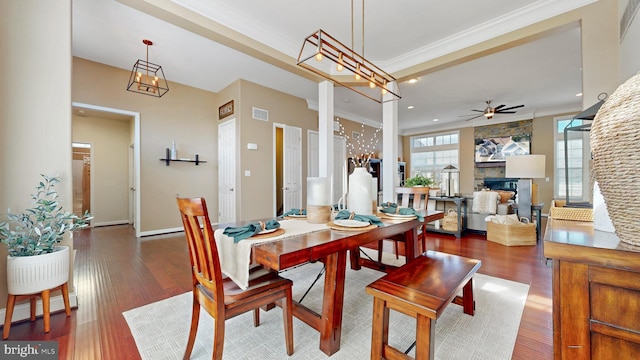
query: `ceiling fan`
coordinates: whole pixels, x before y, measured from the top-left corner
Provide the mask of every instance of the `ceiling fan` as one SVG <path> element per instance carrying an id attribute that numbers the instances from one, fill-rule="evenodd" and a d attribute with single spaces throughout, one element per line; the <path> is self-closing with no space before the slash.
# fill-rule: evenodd
<path id="1" fill-rule="evenodd" d="M 486 100 L 487 107 L 483 110 L 471 110 L 473 111 L 482 113 L 482 114 L 470 118 L 465 121 L 469 121 L 484 115 L 488 119 L 492 119 L 495 114 L 513 114 L 517 111 L 509 111 L 518 108 L 524 107 L 524 104 L 508 107 L 505 108 L 506 105 L 500 105 L 494 108 L 491 107 L 491 100 Z"/>

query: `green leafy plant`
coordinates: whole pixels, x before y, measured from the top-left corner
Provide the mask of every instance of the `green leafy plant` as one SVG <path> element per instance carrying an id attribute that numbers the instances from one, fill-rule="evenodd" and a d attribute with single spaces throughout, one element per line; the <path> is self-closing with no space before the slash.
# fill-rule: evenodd
<path id="1" fill-rule="evenodd" d="M 54 188 L 56 183 L 60 182 L 60 178 L 42 175 L 43 179 L 36 188 L 37 192 L 31 196 L 35 203 L 34 207 L 19 213 L 13 213 L 9 210 L 7 216 L 8 221 L 0 223 L 0 242 L 7 246 L 9 255 L 14 256 L 33 256 L 53 252 L 55 245 L 61 242 L 65 233 L 88 227 L 88 221 L 94 218 L 87 212 L 81 217 L 69 212 L 65 212 L 58 201 L 58 195 Z"/>
<path id="2" fill-rule="evenodd" d="M 435 184 L 435 182 L 433 179 L 425 177 L 421 174 L 417 174 L 416 176 L 410 178 L 405 181 L 405 187 L 422 186 L 430 186 Z"/>

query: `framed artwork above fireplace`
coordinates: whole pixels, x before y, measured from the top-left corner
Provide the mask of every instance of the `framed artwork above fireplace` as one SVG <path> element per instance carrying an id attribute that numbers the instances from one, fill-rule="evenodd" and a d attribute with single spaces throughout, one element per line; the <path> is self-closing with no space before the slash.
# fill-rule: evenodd
<path id="1" fill-rule="evenodd" d="M 506 156 L 522 155 L 526 155 L 530 154 L 530 135 L 512 135 L 514 136 L 502 137 L 498 137 L 479 139 L 475 139 L 475 162 L 477 167 L 505 167 Z"/>

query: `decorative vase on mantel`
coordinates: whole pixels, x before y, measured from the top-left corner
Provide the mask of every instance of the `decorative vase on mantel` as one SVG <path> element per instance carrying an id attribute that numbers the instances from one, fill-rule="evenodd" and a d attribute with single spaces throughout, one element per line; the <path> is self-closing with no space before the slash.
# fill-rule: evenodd
<path id="1" fill-rule="evenodd" d="M 616 233 L 621 242 L 640 247 L 640 222 L 637 217 L 640 212 L 640 204 L 637 200 L 640 196 L 640 167 L 638 154 L 640 154 L 640 72 L 617 88 L 613 94 L 607 99 L 598 111 L 591 126 L 590 140 L 593 157 L 593 171 L 601 192 Z"/>
<path id="2" fill-rule="evenodd" d="M 372 176 L 365 167 L 356 167 L 351 175 L 349 175 L 348 195 L 347 202 L 347 209 L 357 214 L 366 215 L 372 215 L 372 200 L 371 196 L 372 190 Z"/>

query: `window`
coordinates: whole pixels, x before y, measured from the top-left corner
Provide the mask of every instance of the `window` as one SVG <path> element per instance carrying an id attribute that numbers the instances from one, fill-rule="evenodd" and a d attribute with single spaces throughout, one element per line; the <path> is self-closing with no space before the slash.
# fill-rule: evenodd
<path id="1" fill-rule="evenodd" d="M 567 189 L 569 194 L 569 201 L 578 202 L 590 201 L 590 183 L 589 179 L 590 165 L 589 165 L 591 157 L 590 153 L 589 130 L 579 131 L 568 131 L 566 142 L 567 153 L 565 165 L 565 139 L 564 130 L 567 126 L 574 128 L 581 126 L 587 126 L 592 122 L 589 120 L 581 120 L 577 119 L 572 121 L 572 118 L 555 118 L 556 125 L 555 142 L 554 197 L 563 198 L 567 198 Z M 568 171 L 568 187 L 565 178 Z"/>
<path id="2" fill-rule="evenodd" d="M 436 183 L 440 183 L 441 170 L 448 165 L 452 165 L 459 168 L 459 134 L 457 131 L 449 133 L 416 136 L 410 138 L 411 147 L 410 164 L 411 168 L 408 177 L 412 177 L 418 174 L 421 174 L 426 177 L 430 177 L 434 179 Z"/>

